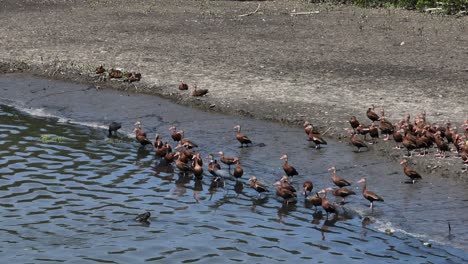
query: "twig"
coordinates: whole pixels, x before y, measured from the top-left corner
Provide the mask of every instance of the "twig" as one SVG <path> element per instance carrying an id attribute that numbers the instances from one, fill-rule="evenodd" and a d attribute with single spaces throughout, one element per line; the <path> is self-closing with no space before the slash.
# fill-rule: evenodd
<path id="1" fill-rule="evenodd" d="M 260 8 L 260 4 L 258 4 L 257 9 L 256 7 L 255 11 L 249 13 L 238 15 L 238 17 L 243 17 L 252 15 L 258 12 L 259 8 Z"/>
<path id="2" fill-rule="evenodd" d="M 332 127 L 329 127 L 323 134 L 322 132 L 322 136 L 323 136 L 328 132 L 329 132 Z"/>
<path id="3" fill-rule="evenodd" d="M 291 12 L 290 14 L 291 16 L 300 15 L 304 15 L 317 14 L 321 12 L 319 11 L 311 11 L 309 12 Z"/>

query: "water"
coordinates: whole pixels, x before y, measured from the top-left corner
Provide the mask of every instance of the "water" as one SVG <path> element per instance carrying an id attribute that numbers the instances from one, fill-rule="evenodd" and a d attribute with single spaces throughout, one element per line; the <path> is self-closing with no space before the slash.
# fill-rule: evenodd
<path id="1" fill-rule="evenodd" d="M 202 112 L 172 104 L 155 97 L 129 95 L 113 91 L 98 91 L 77 85 L 20 76 L 5 76 L 0 79 L 3 95 L 0 101 L 17 107 L 2 106 L 0 113 L 0 202 L 2 209 L 0 251 L 5 262 L 12 263 L 42 263 L 63 262 L 136 263 L 147 262 L 178 263 L 219 263 L 223 262 L 274 263 L 287 261 L 325 263 L 339 262 L 358 263 L 373 261 L 379 263 L 467 263 L 468 231 L 465 227 L 468 218 L 466 190 L 467 180 L 456 177 L 442 178 L 437 175 L 423 175 L 423 180 L 413 185 L 403 183 L 407 179 L 398 163 L 378 157 L 373 150 L 357 154 L 347 143 L 331 142 L 321 150 L 314 150 L 302 130 L 261 121 Z M 132 123 L 138 119 L 143 122 L 143 128 L 152 140 L 155 131 L 172 144 L 167 127 L 175 124 L 186 131 L 186 136 L 199 144 L 203 156 L 223 150 L 227 156 L 239 156 L 245 173 L 241 181 L 244 189 L 235 191 L 236 181 L 228 181 L 225 188 L 210 189 L 211 177 L 206 171 L 202 183 L 180 175 L 176 168 L 162 166 L 152 151 L 143 150 L 131 137 Z M 339 175 L 353 182 L 353 188 L 358 194 L 349 198 L 337 217 L 331 216 L 326 220 L 324 215 L 305 205 L 301 195 L 297 205 L 284 205 L 275 198 L 273 185 L 266 199 L 258 199 L 256 192 L 247 186 L 247 180 L 252 174 L 270 185 L 283 175 L 281 155 L 288 152 L 290 162 L 301 174 L 293 180 L 298 189 L 304 180 L 312 180 L 316 190 L 333 185 L 327 167 L 337 165 Z M 361 186 L 355 182 L 362 177 L 368 177 L 368 188 L 385 198 L 385 203 L 376 203 L 373 212 L 368 207 L 368 203 L 361 195 Z M 243 131 L 259 146 L 240 148 L 234 137 L 233 126 L 241 123 Z M 106 138 L 107 131 L 103 128 L 111 119 L 123 122 L 119 140 L 111 141 Z M 149 225 L 134 222 L 134 216 L 146 211 L 152 212 Z M 448 221 L 452 227 L 452 234 L 448 235 Z M 432 247 L 423 246 L 424 241 L 431 243 Z M 23 96 L 15 96 L 20 91 Z"/>

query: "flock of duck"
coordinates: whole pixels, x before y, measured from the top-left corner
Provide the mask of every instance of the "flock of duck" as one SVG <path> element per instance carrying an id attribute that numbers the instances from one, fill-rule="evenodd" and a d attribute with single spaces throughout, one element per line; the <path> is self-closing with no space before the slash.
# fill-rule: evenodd
<path id="1" fill-rule="evenodd" d="M 408 158 L 414 156 L 411 152 L 418 151 L 417 156 L 426 156 L 431 148 L 436 147 L 438 158 L 446 158 L 446 152 L 451 151 L 456 152 L 457 158 L 461 158 L 466 169 L 468 165 L 468 119 L 463 123 L 464 133 L 459 135 L 455 129 L 448 121 L 442 126 L 427 123 L 425 112 L 420 112 L 412 123 L 408 114 L 399 122 L 393 124 L 385 117 L 383 108 L 378 115 L 373 106 L 367 109 L 367 117 L 371 120 L 371 125 L 366 125 L 353 116 L 349 120 L 351 127 L 348 131 L 350 135 L 350 143 L 357 148 L 356 152 L 360 152 L 362 148 L 368 148 L 368 144 L 376 144 L 380 134 L 386 135 L 383 140 L 387 141 L 392 136 L 398 150 L 404 148 L 408 151 L 401 163 L 404 174 L 410 178 L 410 184 L 422 178 L 419 173 L 408 167 Z M 184 130 L 177 130 L 175 126 L 170 127 L 171 137 L 177 144 L 174 151 L 169 143 L 162 141 L 156 132 L 154 142 L 147 138 L 147 134 L 142 129 L 142 123 L 138 120 L 134 125 L 135 138 L 143 147 L 152 146 L 157 157 L 167 165 L 174 163 L 179 172 L 185 176 L 193 177 L 197 180 L 202 180 L 204 170 L 203 166 L 204 162 L 200 153 L 194 150 L 199 146 L 185 137 Z M 347 188 L 351 183 L 337 175 L 335 166 L 328 168 L 332 175 L 332 183 L 338 187 L 334 189 L 328 187 L 314 192 L 314 184 L 310 181 L 304 182 L 302 192 L 307 202 L 311 203 L 316 209 L 320 206 L 324 209 L 327 215 L 338 212 L 336 205 L 328 201 L 327 196 L 328 191 L 335 196 L 342 198 L 343 205 L 347 197 L 357 193 Z M 213 176 L 211 186 L 224 186 L 225 179 L 233 179 L 237 180 L 243 176 L 244 172 L 238 157 L 226 157 L 223 152 L 218 152 L 220 162 L 228 166 L 228 170 L 221 169 L 221 165 L 213 154 L 208 155 L 209 161 L 207 168 L 208 172 Z M 283 161 L 284 176 L 274 183 L 276 196 L 286 204 L 297 202 L 297 191 L 291 183 L 294 177 L 300 173 L 288 162 L 288 155 L 285 154 L 279 158 Z M 327 143 L 322 137 L 322 134 L 307 120 L 304 124 L 304 130 L 308 137 L 308 140 L 313 142 L 318 149 Z M 357 183 L 363 183 L 362 196 L 370 202 L 370 208 L 374 207 L 374 202 L 384 202 L 383 198 L 374 192 L 367 190 L 366 178 L 362 178 Z M 258 193 L 258 198 L 264 197 L 270 190 L 269 186 L 258 180 L 256 176 L 251 176 L 248 185 Z M 252 146 L 252 142 L 247 135 L 241 132 L 241 126 L 237 124 L 234 128 L 236 132 L 235 137 L 242 147 Z M 121 128 L 121 124 L 114 122 L 109 125 L 109 137 L 116 136 L 117 130 Z M 151 214 L 147 213 L 138 216 L 136 220 L 145 222 Z M 371 139 L 366 139 L 368 133 Z M 231 166 L 235 167 L 231 173 Z"/>

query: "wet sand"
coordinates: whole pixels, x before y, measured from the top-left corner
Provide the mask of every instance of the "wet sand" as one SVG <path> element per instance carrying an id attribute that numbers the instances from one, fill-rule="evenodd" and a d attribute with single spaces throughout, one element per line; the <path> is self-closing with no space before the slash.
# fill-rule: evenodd
<path id="1" fill-rule="evenodd" d="M 395 123 L 408 112 L 414 117 L 419 111 L 426 111 L 428 120 L 440 124 L 449 120 L 458 127 L 468 116 L 466 85 L 468 81 L 466 61 L 468 57 L 468 17 L 437 16 L 392 9 L 361 9 L 353 7 L 308 4 L 304 1 L 261 1 L 258 12 L 249 16 L 241 16 L 257 9 L 258 2 L 228 1 L 87 1 L 77 3 L 57 0 L 36 5 L 26 1 L 3 1 L 0 19 L 2 25 L 0 63 L 2 72 L 29 72 L 50 78 L 89 83 L 96 87 L 116 89 L 162 96 L 178 103 L 203 109 L 297 125 L 308 119 L 323 131 L 330 129 L 327 136 L 338 139 L 342 137 L 351 115 L 368 124 L 364 111 L 372 104 L 385 108 L 387 116 Z M 428 172 L 446 175 L 460 175 L 462 164 L 456 159 L 438 160 L 432 156 L 415 160 L 415 166 Z M 130 84 L 119 81 L 104 81 L 93 72 L 102 63 L 106 68 L 117 67 L 142 73 L 142 81 Z M 177 90 L 179 79 L 209 90 L 208 97 L 194 98 L 187 92 Z M 376 153 L 400 159 L 403 152 L 391 150 L 392 143 L 378 143 Z M 319 14 L 292 16 L 293 11 L 315 11 Z"/>

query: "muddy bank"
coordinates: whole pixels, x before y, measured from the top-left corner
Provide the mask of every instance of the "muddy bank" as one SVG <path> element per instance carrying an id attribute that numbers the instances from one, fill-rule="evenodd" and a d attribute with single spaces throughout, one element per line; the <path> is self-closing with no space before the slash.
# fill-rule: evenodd
<path id="1" fill-rule="evenodd" d="M 414 116 L 425 109 L 429 121 L 439 123 L 449 120 L 457 126 L 468 117 L 466 87 L 468 80 L 466 61 L 468 57 L 468 19 L 442 16 L 434 16 L 392 9 L 361 9 L 352 7 L 309 4 L 304 1 L 273 1 L 261 2 L 258 12 L 249 16 L 241 16 L 257 9 L 259 2 L 227 1 L 96 1 L 73 2 L 56 0 L 35 5 L 25 1 L 3 1 L 0 20 L 2 26 L 0 59 L 2 72 L 25 71 L 50 78 L 89 83 L 96 87 L 116 89 L 162 96 L 181 104 L 203 109 L 299 125 L 308 119 L 323 130 L 332 128 L 327 135 L 337 138 L 341 137 L 351 114 L 366 123 L 365 110 L 372 104 L 386 109 L 387 115 L 394 123 L 408 113 Z M 115 67 L 142 72 L 143 78 L 140 82 L 130 84 L 117 81 L 102 81 L 93 71 L 101 63 L 107 68 Z M 180 79 L 210 90 L 208 96 L 194 99 L 189 93 L 176 90 Z M 444 164 L 444 168 L 461 167 L 445 165 L 459 162 L 454 159 L 443 161 L 427 158 L 422 167 Z M 378 154 L 400 156 L 401 152 L 391 151 L 386 143 L 378 146 Z M 317 15 L 290 16 L 294 11 L 320 11 Z"/>

